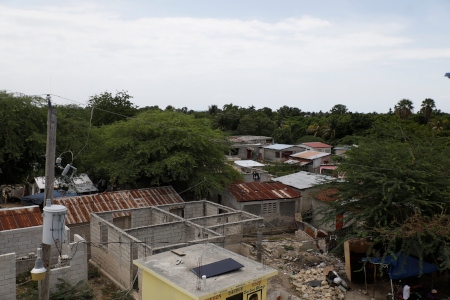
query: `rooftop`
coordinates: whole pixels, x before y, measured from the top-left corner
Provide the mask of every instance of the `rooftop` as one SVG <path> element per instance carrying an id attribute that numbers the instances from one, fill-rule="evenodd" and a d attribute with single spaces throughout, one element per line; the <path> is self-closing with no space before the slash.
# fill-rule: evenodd
<path id="1" fill-rule="evenodd" d="M 230 141 L 234 143 L 249 143 L 266 144 L 268 140 L 272 141 L 272 137 L 262 136 L 243 135 L 241 136 L 232 136 L 230 137 Z"/>
<path id="2" fill-rule="evenodd" d="M 332 146 L 321 142 L 306 142 L 308 143 L 303 143 L 300 145 L 305 145 L 309 147 L 316 148 L 332 148 Z"/>
<path id="3" fill-rule="evenodd" d="M 93 192 L 98 192 L 98 190 L 93 184 L 88 175 L 83 173 L 76 176 L 72 178 L 73 186 L 76 192 L 80 194 L 84 193 Z M 41 176 L 43 177 L 36 177 L 35 180 L 36 184 L 37 184 L 39 189 L 45 189 L 45 176 Z M 54 183 L 54 187 L 57 188 L 61 185 L 67 185 L 66 183 L 58 179 L 55 179 Z"/>
<path id="4" fill-rule="evenodd" d="M 267 149 L 280 150 L 281 150 L 289 148 L 294 147 L 294 145 L 280 144 L 272 144 L 274 145 L 270 145 L 263 148 Z"/>
<path id="5" fill-rule="evenodd" d="M 90 222 L 90 213 L 95 212 L 102 212 L 120 210 L 135 208 L 141 208 L 166 204 L 185 203 L 174 189 L 170 186 L 165 187 L 160 187 L 141 189 L 101 193 L 97 194 L 59 198 L 53 199 L 53 203 L 66 206 L 67 208 L 66 225 L 72 224 L 85 223 Z M 125 216 L 118 212 L 116 217 Z"/>
<path id="6" fill-rule="evenodd" d="M 318 174 L 301 171 L 296 173 L 272 179 L 275 181 L 277 181 L 300 190 L 310 188 L 322 183 L 324 183 L 328 180 L 333 180 L 334 177 Z"/>
<path id="7" fill-rule="evenodd" d="M 239 161 L 235 161 L 235 164 L 241 167 L 260 167 L 265 166 L 265 165 L 255 161 L 251 160 L 237 160 Z"/>
<path id="8" fill-rule="evenodd" d="M 42 225 L 42 214 L 38 206 L 33 206 L 31 207 L 20 207 L 14 208 L 0 209 L 0 231 L 16 229 L 20 228 L 24 228 Z"/>
<path id="9" fill-rule="evenodd" d="M 314 151 L 303 151 L 289 156 L 296 158 L 307 159 L 311 160 L 331 155 L 330 153 Z"/>
<path id="10" fill-rule="evenodd" d="M 290 187 L 282 183 L 278 182 L 251 182 L 232 184 L 228 190 L 235 197 L 238 202 L 255 201 L 267 200 L 282 199 L 292 199 L 301 197 L 301 194 Z"/>
<path id="11" fill-rule="evenodd" d="M 167 283 L 189 295 L 195 299 L 204 299 L 211 296 L 220 291 L 220 293 L 230 292 L 247 284 L 274 276 L 278 273 L 275 269 L 254 261 L 213 244 L 209 243 L 207 244 L 199 244 L 177 249 L 176 252 L 185 254 L 184 256 L 180 256 L 170 251 L 150 256 L 143 259 L 135 260 L 134 264 L 161 280 Z M 202 265 L 205 265 L 230 258 L 244 266 L 243 267 L 233 271 L 206 279 L 206 286 L 198 290 L 196 285 L 198 278 L 191 270 L 198 267 L 200 260 Z M 183 263 L 176 263 L 181 259 Z"/>

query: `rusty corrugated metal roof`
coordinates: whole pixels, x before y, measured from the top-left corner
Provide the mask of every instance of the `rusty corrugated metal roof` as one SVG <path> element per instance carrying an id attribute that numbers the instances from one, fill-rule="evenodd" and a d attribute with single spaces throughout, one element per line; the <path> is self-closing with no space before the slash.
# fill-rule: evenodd
<path id="1" fill-rule="evenodd" d="M 101 212 L 145 207 L 168 204 L 185 203 L 171 186 L 161 187 L 143 189 L 112 192 L 107 192 L 96 194 L 80 196 L 59 198 L 54 199 L 52 203 L 67 206 L 66 225 L 73 224 L 86 223 L 90 221 L 90 213 L 95 212 Z M 122 216 L 126 216 L 126 213 L 116 213 L 116 217 Z"/>
<path id="2" fill-rule="evenodd" d="M 22 207 L 3 209 L 0 210 L 0 231 L 7 230 L 22 228 L 37 226 L 42 225 L 42 214 L 38 206 L 34 206 L 32 207 Z"/>
<path id="3" fill-rule="evenodd" d="M 290 199 L 297 198 L 301 197 L 301 194 L 292 188 L 282 183 L 276 182 L 249 182 L 245 183 L 232 184 L 229 189 L 230 193 L 235 197 L 238 202 L 253 201 L 269 200 L 278 199 Z"/>

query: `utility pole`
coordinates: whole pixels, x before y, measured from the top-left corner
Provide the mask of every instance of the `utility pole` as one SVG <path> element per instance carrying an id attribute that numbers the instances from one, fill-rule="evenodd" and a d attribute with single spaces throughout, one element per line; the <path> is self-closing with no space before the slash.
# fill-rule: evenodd
<path id="1" fill-rule="evenodd" d="M 50 95 L 47 95 L 48 107 L 47 132 L 46 155 L 45 180 L 44 201 L 43 206 L 47 205 L 47 199 L 50 199 L 50 205 L 53 201 L 54 187 L 55 156 L 56 156 L 56 136 L 57 116 L 57 112 L 56 108 L 53 108 L 51 104 L 51 99 Z M 47 271 L 44 279 L 39 282 L 39 300 L 48 300 L 50 292 L 50 263 L 51 245 L 49 244 L 42 243 L 42 258 Z"/>

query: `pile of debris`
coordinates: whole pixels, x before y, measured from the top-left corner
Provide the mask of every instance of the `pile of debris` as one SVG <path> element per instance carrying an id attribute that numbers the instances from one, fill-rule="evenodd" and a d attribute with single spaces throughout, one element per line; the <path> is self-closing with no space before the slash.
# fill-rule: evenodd
<path id="1" fill-rule="evenodd" d="M 301 298 L 306 299 L 327 300 L 344 299 L 345 297 L 346 287 L 340 283 L 345 282 L 341 279 L 338 283 L 334 283 L 327 280 L 325 273 L 328 273 L 330 269 L 327 267 L 323 268 L 323 265 L 319 265 L 318 267 L 314 267 L 309 269 L 303 270 L 296 274 L 291 276 L 292 282 L 296 289 L 301 295 Z"/>
<path id="2" fill-rule="evenodd" d="M 346 282 L 337 274 L 345 274 L 345 264 L 340 260 L 332 255 L 320 253 L 315 244 L 307 242 L 298 242 L 294 238 L 275 241 L 263 241 L 262 246 L 262 263 L 270 266 L 276 269 L 281 273 L 289 277 L 295 291 L 291 294 L 295 294 L 301 299 L 327 300 L 344 299 L 346 290 L 339 282 L 327 281 L 326 276 L 330 270 L 334 272 L 340 280 Z M 256 259 L 256 243 L 250 242 L 248 244 L 250 255 Z"/>

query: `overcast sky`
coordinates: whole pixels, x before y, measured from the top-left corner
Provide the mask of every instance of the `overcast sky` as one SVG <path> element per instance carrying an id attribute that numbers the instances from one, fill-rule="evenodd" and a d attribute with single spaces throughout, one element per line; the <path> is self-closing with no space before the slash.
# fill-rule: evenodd
<path id="1" fill-rule="evenodd" d="M 412 100 L 417 111 L 425 97 L 434 99 L 438 109 L 450 113 L 450 80 L 443 75 L 450 70 L 450 0 L 365 1 L 361 0 L 336 1 L 269 0 L 112 0 L 106 1 L 0 0 L 0 90 L 30 94 L 52 93 L 84 103 L 93 95 L 107 91 L 126 90 L 134 97 L 131 101 L 140 107 L 157 105 L 163 108 L 169 105 L 197 110 L 207 110 L 209 105 L 215 104 L 220 107 L 229 103 L 244 107 L 253 105 L 257 108 L 268 107 L 276 109 L 284 105 L 297 107 L 304 111 L 328 111 L 336 104 L 344 104 L 353 112 L 386 112 L 403 98 Z M 67 101 L 54 97 L 55 103 L 67 105 Z"/>

